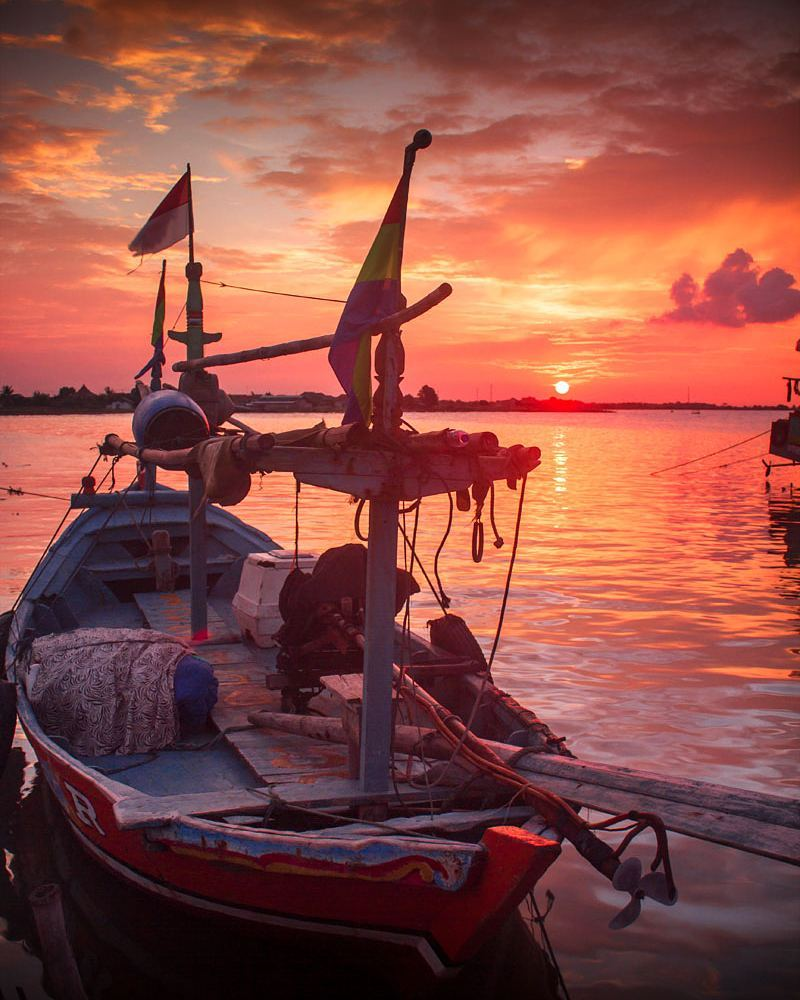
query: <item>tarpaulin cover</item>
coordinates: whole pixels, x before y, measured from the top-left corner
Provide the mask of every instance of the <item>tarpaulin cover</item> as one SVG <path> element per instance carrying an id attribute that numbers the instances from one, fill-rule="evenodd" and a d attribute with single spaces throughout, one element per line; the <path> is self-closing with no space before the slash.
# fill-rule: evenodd
<path id="1" fill-rule="evenodd" d="M 179 735 L 179 717 L 174 685 L 177 663 L 190 652 L 189 647 L 174 637 L 147 629 L 94 628 L 49 635 L 34 640 L 28 665 L 24 673 L 25 686 L 40 725 L 49 736 L 65 740 L 73 752 L 84 755 L 129 754 L 164 748 L 172 744 Z"/>

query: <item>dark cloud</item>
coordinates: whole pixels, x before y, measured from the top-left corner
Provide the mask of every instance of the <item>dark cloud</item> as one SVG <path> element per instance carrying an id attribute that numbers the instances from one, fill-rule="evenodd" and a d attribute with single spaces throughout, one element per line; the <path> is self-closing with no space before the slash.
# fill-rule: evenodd
<path id="1" fill-rule="evenodd" d="M 754 323 L 777 323 L 787 321 L 800 314 L 800 290 L 795 287 L 795 277 L 781 268 L 771 268 L 762 274 L 755 265 L 752 256 L 743 249 L 739 248 L 726 257 L 719 268 L 707 276 L 701 289 L 691 275 L 684 273 L 672 285 L 670 294 L 676 308 L 660 317 L 657 321 L 698 322 L 730 327 L 739 327 Z"/>

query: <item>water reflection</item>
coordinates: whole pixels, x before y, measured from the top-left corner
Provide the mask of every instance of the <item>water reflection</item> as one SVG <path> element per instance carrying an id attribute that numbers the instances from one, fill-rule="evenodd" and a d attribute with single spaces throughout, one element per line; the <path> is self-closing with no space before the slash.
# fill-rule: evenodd
<path id="1" fill-rule="evenodd" d="M 780 492 L 771 491 L 767 493 L 767 503 L 769 519 L 769 536 L 780 544 L 775 550 L 782 558 L 787 568 L 794 569 L 800 566 L 800 492 L 795 492 L 793 487 L 783 487 Z M 782 594 L 790 600 L 800 599 L 800 579 L 796 573 L 781 574 Z"/>

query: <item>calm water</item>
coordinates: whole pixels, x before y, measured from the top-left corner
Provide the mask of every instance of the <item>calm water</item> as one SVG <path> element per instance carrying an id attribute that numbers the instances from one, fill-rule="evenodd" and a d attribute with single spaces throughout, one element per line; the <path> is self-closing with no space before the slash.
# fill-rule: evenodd
<path id="1" fill-rule="evenodd" d="M 774 471 L 769 492 L 758 460 L 714 468 L 765 451 L 766 437 L 679 472 L 652 477 L 649 472 L 723 447 L 767 429 L 771 414 L 641 412 L 583 415 L 416 415 L 416 427 L 496 428 L 503 443 L 538 444 L 543 464 L 529 479 L 510 604 L 494 672 L 500 684 L 534 709 L 583 757 L 786 795 L 797 796 L 797 721 L 800 573 L 800 476 L 793 496 L 791 470 Z M 682 998 L 687 997 L 783 998 L 797 992 L 800 915 L 797 871 L 789 866 L 672 835 L 671 842 L 681 901 L 671 910 L 651 904 L 633 928 L 611 933 L 606 923 L 620 905 L 614 892 L 568 849 L 540 885 L 557 896 L 547 925 L 573 999 L 616 997 Z M 81 417 L 0 417 L 0 484 L 66 498 L 96 457 L 89 446 L 110 430 L 129 437 L 129 417 L 112 415 Z M 494 635 L 519 496 L 500 485 L 496 519 L 507 546 L 496 552 L 487 522 L 485 561 L 478 567 L 470 560 L 471 515 L 457 513 L 441 560 L 442 579 L 454 611 L 463 615 L 487 650 Z M 0 501 L 0 536 L 5 541 L 0 577 L 0 608 L 10 606 L 66 508 L 56 500 L 5 496 Z M 353 506 L 340 496 L 304 486 L 300 496 L 301 547 L 315 550 L 354 539 Z M 272 475 L 259 482 L 236 512 L 289 546 L 294 532 L 294 485 L 289 476 Z M 427 500 L 418 530 L 418 549 L 429 571 L 447 519 L 447 498 Z M 259 416 L 251 421 L 262 430 L 307 425 L 316 418 L 306 415 Z M 414 618 L 419 631 L 438 608 L 429 592 L 415 597 Z M 21 960 L 18 945 L 7 943 L 0 968 Z M 117 483 L 126 486 L 132 473 L 119 466 Z"/>

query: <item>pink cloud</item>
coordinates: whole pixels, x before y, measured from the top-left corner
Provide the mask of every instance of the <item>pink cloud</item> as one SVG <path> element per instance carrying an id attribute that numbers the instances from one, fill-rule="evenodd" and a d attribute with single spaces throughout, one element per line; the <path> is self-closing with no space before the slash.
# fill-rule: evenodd
<path id="1" fill-rule="evenodd" d="M 781 268 L 772 268 L 761 274 L 749 253 L 740 248 L 727 256 L 719 267 L 705 278 L 702 289 L 687 272 L 673 283 L 670 294 L 677 307 L 659 317 L 659 321 L 707 323 L 727 327 L 739 327 L 755 323 L 769 324 L 785 322 L 800 314 L 800 289 L 796 289 L 794 276 Z"/>

